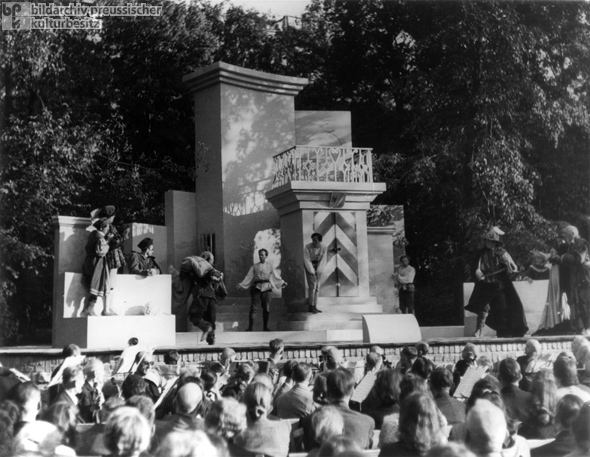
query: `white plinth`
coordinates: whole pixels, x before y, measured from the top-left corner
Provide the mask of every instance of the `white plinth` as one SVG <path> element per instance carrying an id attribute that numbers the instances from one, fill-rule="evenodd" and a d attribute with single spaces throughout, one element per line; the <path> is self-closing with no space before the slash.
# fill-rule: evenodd
<path id="1" fill-rule="evenodd" d="M 71 343 L 76 344 L 82 348 L 103 349 L 122 349 L 126 347 L 129 339 L 135 336 L 140 340 L 140 344 L 154 347 L 161 346 L 175 346 L 176 342 L 175 323 L 175 315 L 155 315 L 153 316 L 120 316 L 77 318 L 58 318 L 53 331 L 53 347 L 63 347 Z"/>

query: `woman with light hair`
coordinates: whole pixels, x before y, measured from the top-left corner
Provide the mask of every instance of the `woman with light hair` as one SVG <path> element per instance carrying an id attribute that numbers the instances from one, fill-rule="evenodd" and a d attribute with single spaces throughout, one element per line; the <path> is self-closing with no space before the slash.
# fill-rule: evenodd
<path id="1" fill-rule="evenodd" d="M 314 412 L 311 418 L 311 423 L 314 436 L 314 446 L 310 451 L 308 457 L 314 457 L 318 455 L 319 449 L 321 446 L 329 440 L 335 437 L 342 436 L 344 432 L 344 421 L 338 409 L 333 406 L 324 406 Z"/>
<path id="2" fill-rule="evenodd" d="M 132 457 L 137 457 L 143 452 L 147 450 L 150 444 L 151 434 L 150 425 L 137 408 L 125 406 L 122 406 L 114 411 L 106 423 L 106 430 L 104 436 L 104 444 L 111 454 L 111 456 Z"/>
<path id="3" fill-rule="evenodd" d="M 225 454 L 220 454 L 215 446 L 205 432 L 198 430 L 183 430 L 176 432 L 172 432 L 165 437 L 157 452 L 156 457 L 218 457 Z"/>
<path id="4" fill-rule="evenodd" d="M 287 421 L 271 421 L 266 417 L 272 408 L 272 392 L 268 387 L 258 382 L 254 382 L 247 387 L 244 393 L 242 400 L 246 406 L 247 412 L 247 429 L 235 439 L 235 444 L 249 451 L 274 457 L 286 457 L 288 453 L 291 427 Z"/>
<path id="5" fill-rule="evenodd" d="M 236 399 L 229 397 L 215 401 L 209 408 L 205 418 L 205 427 L 208 432 L 220 436 L 226 440 L 228 444 L 233 443 L 235 437 L 241 433 L 247 428 L 246 407 L 243 403 L 239 403 Z"/>

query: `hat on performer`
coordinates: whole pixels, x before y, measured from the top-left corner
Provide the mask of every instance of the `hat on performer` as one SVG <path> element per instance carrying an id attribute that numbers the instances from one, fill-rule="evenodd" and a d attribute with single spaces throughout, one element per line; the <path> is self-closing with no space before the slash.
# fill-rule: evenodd
<path id="1" fill-rule="evenodd" d="M 498 227 L 494 226 L 482 237 L 486 240 L 492 241 L 496 243 L 502 247 L 503 243 L 500 239 L 500 235 L 504 235 L 506 233 L 501 230 Z"/>
<path id="2" fill-rule="evenodd" d="M 153 239 L 148 237 L 149 238 L 145 238 L 136 246 L 138 246 L 141 251 L 142 249 L 142 251 L 147 249 L 154 244 L 154 243 Z"/>

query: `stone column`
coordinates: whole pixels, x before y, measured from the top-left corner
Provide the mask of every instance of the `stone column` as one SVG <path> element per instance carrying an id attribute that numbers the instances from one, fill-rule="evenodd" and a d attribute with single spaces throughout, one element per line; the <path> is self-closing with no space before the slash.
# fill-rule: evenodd
<path id="1" fill-rule="evenodd" d="M 196 159 L 198 164 L 196 186 L 196 229 L 198 248 L 203 250 L 208 243 L 215 253 L 217 268 L 225 272 L 227 285 L 234 291 L 234 285 L 241 280 L 252 264 L 256 235 L 265 230 L 278 228 L 279 222 L 275 211 L 265 199 L 265 193 L 271 189 L 273 176 L 273 155 L 295 146 L 295 121 L 294 98 L 307 83 L 307 79 L 281 76 L 250 70 L 221 62 L 217 62 L 182 78 L 193 93 L 195 112 Z"/>
<path id="2" fill-rule="evenodd" d="M 386 187 L 385 183 L 355 183 L 291 181 L 266 193 L 266 195 L 271 204 L 276 208 L 280 217 L 282 266 L 283 278 L 289 283 L 288 292 L 283 295 L 288 308 L 295 309 L 305 304 L 306 298 L 305 275 L 303 263 L 303 254 L 305 245 L 311 242 L 311 236 L 314 230 L 314 218 L 318 212 L 353 213 L 356 224 L 356 243 L 358 267 L 358 290 L 354 296 L 338 297 L 320 297 L 317 305 L 328 304 L 372 304 L 369 282 L 369 250 L 367 234 L 366 213 L 375 197 L 385 191 Z M 329 207 L 333 192 L 341 192 L 347 194 L 343 206 L 336 208 Z"/>

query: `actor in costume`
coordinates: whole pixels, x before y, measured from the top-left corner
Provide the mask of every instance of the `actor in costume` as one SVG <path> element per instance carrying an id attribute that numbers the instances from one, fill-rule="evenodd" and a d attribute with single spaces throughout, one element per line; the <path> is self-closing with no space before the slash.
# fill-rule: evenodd
<path id="1" fill-rule="evenodd" d="M 410 260 L 407 255 L 402 255 L 400 258 L 401 265 L 398 269 L 398 273 L 394 275 L 395 285 L 399 292 L 399 306 L 403 314 L 414 314 L 414 303 L 415 287 L 414 282 L 416 271 L 413 267 L 409 265 Z"/>
<path id="2" fill-rule="evenodd" d="M 174 314 L 179 313 L 180 309 L 186 304 L 191 294 L 195 301 L 199 291 L 202 287 L 206 287 L 208 283 L 206 277 L 209 272 L 214 269 L 210 262 L 206 259 L 199 256 L 190 256 L 183 259 L 179 272 L 171 267 L 173 277 L 172 288 L 172 309 Z M 213 255 L 210 253 L 209 259 L 213 262 Z"/>
<path id="3" fill-rule="evenodd" d="M 157 263 L 153 255 L 154 251 L 154 243 L 152 238 L 145 238 L 137 245 L 141 252 L 137 252 L 133 251 L 129 259 L 129 266 L 128 264 L 129 273 L 144 276 L 152 276 L 162 274 L 161 269 Z"/>
<path id="4" fill-rule="evenodd" d="M 216 318 L 217 300 L 223 300 L 227 295 L 227 291 L 223 279 L 223 273 L 212 268 L 205 276 L 203 285 L 198 290 L 196 298 L 193 295 L 193 300 L 188 313 L 188 317 L 192 324 L 202 330 L 202 334 L 201 341 L 206 340 L 209 345 L 213 345 L 215 341 Z M 210 252 L 206 251 L 199 256 L 209 260 L 213 264 L 214 257 Z"/>
<path id="5" fill-rule="evenodd" d="M 585 335 L 590 334 L 590 264 L 589 247 L 588 242 L 580 237 L 577 228 L 573 226 L 567 226 L 562 233 L 567 245 L 566 253 L 560 255 L 556 251 L 551 259 L 552 264 L 560 266 L 560 273 L 564 281 L 560 282 L 566 295 L 571 311 L 571 322 L 573 329 Z"/>
<path id="6" fill-rule="evenodd" d="M 520 337 L 524 335 L 528 329 L 522 303 L 511 281 L 510 274 L 517 272 L 517 267 L 500 240 L 500 235 L 504 233 L 499 228 L 493 227 L 484 237 L 485 246 L 481 251 L 476 271 L 476 283 L 468 304 L 464 309 L 477 314 L 477 322 L 475 336 L 480 338 L 485 324 L 496 331 L 498 337 L 516 336 Z"/>
<path id="7" fill-rule="evenodd" d="M 308 311 L 315 314 L 322 312 L 317 307 L 317 303 L 319 295 L 321 275 L 326 263 L 327 257 L 327 247 L 322 244 L 322 235 L 319 233 L 313 233 L 311 237 L 312 243 L 306 245 L 304 251 L 304 264 L 308 288 Z"/>
<path id="8" fill-rule="evenodd" d="M 246 331 L 252 331 L 258 304 L 261 305 L 263 312 L 263 331 L 270 331 L 268 324 L 270 313 L 270 305 L 272 289 L 279 290 L 287 286 L 270 262 L 267 262 L 268 252 L 265 248 L 258 251 L 260 262 L 253 265 L 242 282 L 237 285 L 237 289 L 250 289 L 251 300 L 251 304 L 249 316 L 249 325 Z"/>
<path id="9" fill-rule="evenodd" d="M 548 259 L 552 256 L 539 251 L 535 250 L 531 252 L 532 258 L 532 262 L 528 269 L 522 274 L 524 280 L 530 283 L 537 280 L 545 280 L 550 279 L 550 266 L 548 263 Z"/>

